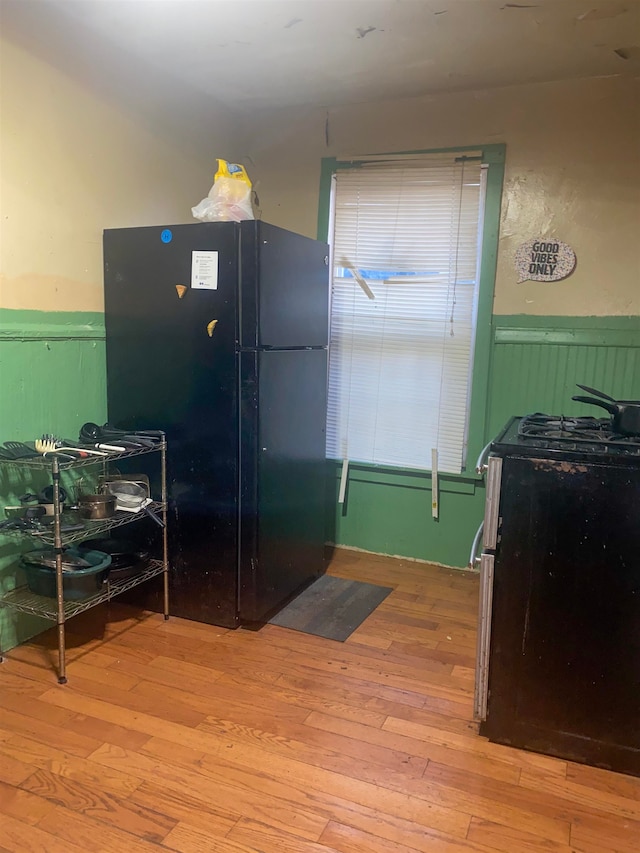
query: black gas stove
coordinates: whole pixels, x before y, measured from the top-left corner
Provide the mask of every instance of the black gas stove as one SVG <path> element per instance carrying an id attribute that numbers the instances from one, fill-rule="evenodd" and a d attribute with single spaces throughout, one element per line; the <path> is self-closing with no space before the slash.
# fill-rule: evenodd
<path id="1" fill-rule="evenodd" d="M 481 601 L 475 712 L 480 721 L 480 733 L 497 742 L 640 776 L 640 436 L 616 434 L 609 418 L 567 417 L 537 413 L 511 419 L 492 444 L 488 460 L 481 574 Z"/>
<path id="2" fill-rule="evenodd" d="M 570 454 L 573 459 L 593 458 L 628 460 L 634 464 L 640 464 L 640 435 L 623 435 L 613 432 L 611 418 L 582 417 L 534 413 L 523 417 L 513 417 L 493 442 L 491 450 L 498 453 L 518 452 L 528 455 L 555 457 Z"/>

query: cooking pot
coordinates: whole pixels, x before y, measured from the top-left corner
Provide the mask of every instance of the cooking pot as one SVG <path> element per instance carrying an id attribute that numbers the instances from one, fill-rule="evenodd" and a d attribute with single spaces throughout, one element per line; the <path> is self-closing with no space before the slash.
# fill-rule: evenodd
<path id="1" fill-rule="evenodd" d="M 640 401 L 633 401 L 627 400 L 617 401 L 605 393 L 584 385 L 577 384 L 579 388 L 597 396 L 595 397 L 573 396 L 572 400 L 602 407 L 612 415 L 612 430 L 621 435 L 633 436 L 640 435 Z"/>
<path id="2" fill-rule="evenodd" d="M 89 494 L 78 497 L 78 509 L 81 516 L 86 519 L 95 520 L 108 518 L 114 515 L 116 510 L 116 500 L 114 496 L 102 494 Z"/>

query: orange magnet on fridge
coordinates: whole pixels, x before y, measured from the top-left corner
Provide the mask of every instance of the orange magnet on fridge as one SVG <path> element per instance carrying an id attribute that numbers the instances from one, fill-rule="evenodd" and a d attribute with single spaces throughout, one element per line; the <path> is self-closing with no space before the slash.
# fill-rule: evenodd
<path id="1" fill-rule="evenodd" d="M 183 298 L 187 290 L 187 287 L 183 285 L 179 284 L 175 285 L 175 286 L 179 299 Z"/>
<path id="2" fill-rule="evenodd" d="M 211 321 L 210 321 L 207 326 L 207 332 L 210 338 L 211 337 L 212 337 L 213 332 L 219 320 L 215 319 Z"/>

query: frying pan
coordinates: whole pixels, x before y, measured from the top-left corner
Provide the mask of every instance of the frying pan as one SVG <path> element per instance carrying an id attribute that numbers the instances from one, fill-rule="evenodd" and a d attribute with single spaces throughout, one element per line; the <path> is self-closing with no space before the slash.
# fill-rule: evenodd
<path id="1" fill-rule="evenodd" d="M 107 537 L 83 542 L 77 547 L 80 554 L 85 550 L 99 551 L 110 555 L 111 559 L 109 574 L 109 581 L 122 580 L 140 573 L 148 566 L 149 558 L 149 552 L 138 547 L 133 542 L 116 538 Z"/>
<path id="2" fill-rule="evenodd" d="M 617 401 L 605 393 L 578 383 L 579 388 L 597 396 L 594 397 L 573 396 L 571 400 L 601 407 L 610 413 L 612 417 L 612 430 L 618 434 L 631 436 L 640 435 L 640 401 L 633 401 L 627 400 Z"/>

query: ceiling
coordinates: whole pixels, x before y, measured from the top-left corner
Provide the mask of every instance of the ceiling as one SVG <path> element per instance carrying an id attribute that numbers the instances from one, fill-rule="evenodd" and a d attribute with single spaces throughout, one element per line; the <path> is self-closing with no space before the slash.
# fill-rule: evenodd
<path id="1" fill-rule="evenodd" d="M 103 86 L 119 83 L 123 95 L 136 86 L 169 110 L 188 99 L 195 106 L 222 104 L 240 114 L 291 106 L 330 106 L 451 91 L 603 75 L 636 75 L 640 70 L 640 0 L 412 0 L 143 0 L 2 0 L 2 33 L 75 76 Z"/>

